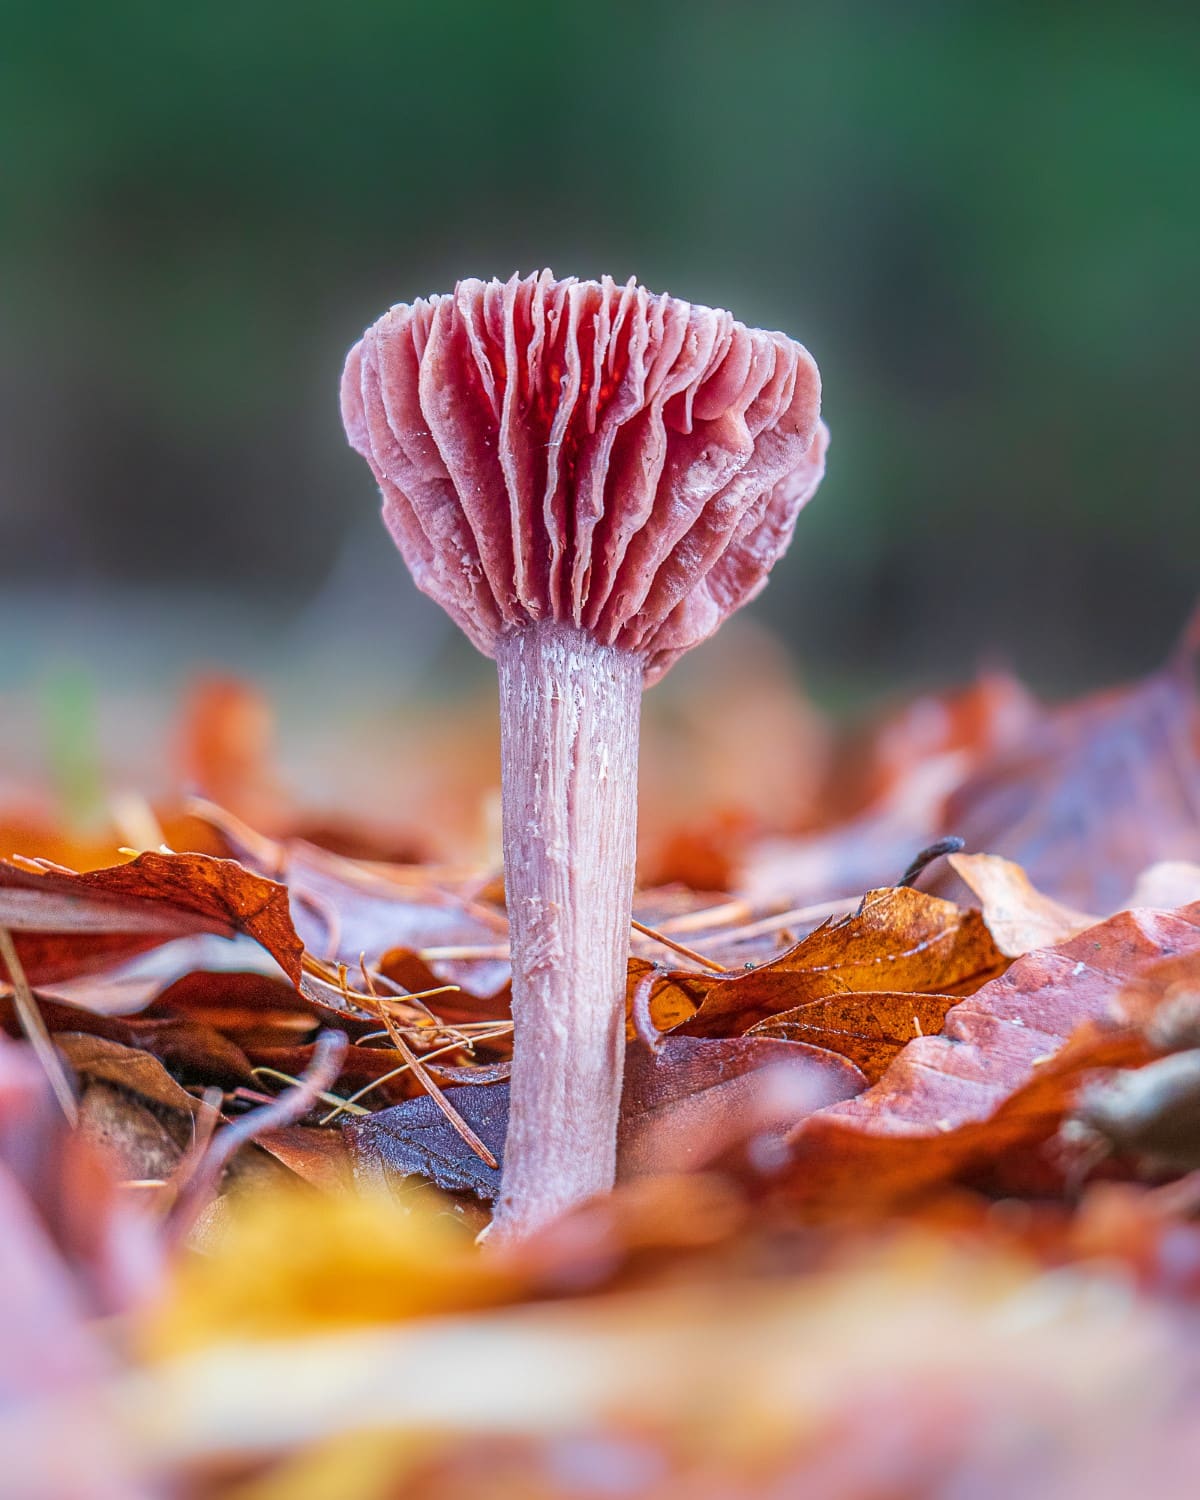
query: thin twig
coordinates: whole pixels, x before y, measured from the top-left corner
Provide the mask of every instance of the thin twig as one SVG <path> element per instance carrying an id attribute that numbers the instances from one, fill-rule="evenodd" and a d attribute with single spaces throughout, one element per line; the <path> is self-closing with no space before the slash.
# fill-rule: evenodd
<path id="1" fill-rule="evenodd" d="M 32 857 L 17 853 L 13 853 L 9 858 L 11 862 L 19 865 L 39 874 L 51 873 L 68 875 L 73 877 L 77 876 L 79 872 L 67 866 L 42 857 Z"/>
<path id="2" fill-rule="evenodd" d="M 848 897 L 794 909 L 766 917 L 741 927 L 728 930 L 720 935 L 721 942 L 728 945 L 739 944 L 767 934 L 784 931 L 796 924 L 824 921 L 832 917 L 847 915 L 854 910 L 855 902 Z"/>
<path id="3" fill-rule="evenodd" d="M 73 1085 L 63 1060 L 52 1041 L 18 955 L 12 936 L 6 927 L 0 927 L 0 956 L 4 961 L 12 987 L 14 1006 L 23 1033 L 30 1044 L 70 1125 L 77 1127 L 79 1116 Z"/>
<path id="4" fill-rule="evenodd" d="M 656 930 L 661 934 L 675 935 L 680 933 L 715 932 L 727 927 L 733 923 L 752 919 L 755 915 L 753 907 L 744 899 L 734 899 L 715 906 L 689 911 L 663 920 Z"/>
<path id="5" fill-rule="evenodd" d="M 194 1124 L 193 1139 L 188 1149 L 178 1163 L 169 1181 L 171 1189 L 170 1202 L 175 1202 L 185 1190 L 199 1168 L 209 1147 L 216 1130 L 221 1121 L 221 1105 L 223 1097 L 220 1088 L 206 1088 L 200 1101 L 200 1112 Z"/>
<path id="6" fill-rule="evenodd" d="M 359 1104 L 362 1098 L 383 1084 L 411 1070 L 411 1064 L 407 1061 L 382 1076 L 369 1082 L 322 1118 L 320 1124 L 324 1126 L 331 1124 L 341 1112 L 346 1112 Z M 472 1043 L 465 1044 L 456 1039 L 424 1055 L 423 1062 L 428 1063 L 445 1054 L 461 1050 L 471 1051 Z M 506 1033 L 512 1026 L 507 1026 L 501 1031 L 495 1031 L 475 1040 L 485 1041 Z"/>
<path id="7" fill-rule="evenodd" d="M 429 962 L 451 960 L 470 961 L 475 960 L 508 960 L 510 956 L 509 944 L 505 943 L 492 945 L 452 945 L 436 947 L 429 947 L 415 950 L 415 956 L 423 962 Z"/>
<path id="8" fill-rule="evenodd" d="M 725 966 L 680 943 L 672 938 L 636 920 L 631 918 L 631 927 L 638 933 L 699 964 L 709 971 L 720 973 L 729 972 Z"/>
<path id="9" fill-rule="evenodd" d="M 491 1168 L 498 1169 L 499 1163 L 493 1154 L 476 1133 L 444 1096 L 440 1088 L 418 1057 L 409 1046 L 402 1033 L 385 1011 L 382 1018 L 396 1049 L 410 1066 L 412 1072 L 455 1130 L 475 1154 Z M 364 969 L 364 980 L 369 986 L 371 982 L 370 976 Z"/>
<path id="10" fill-rule="evenodd" d="M 300 1078 L 268 1066 L 261 1065 L 253 1068 L 252 1073 L 257 1077 L 267 1077 L 286 1084 L 291 1088 L 300 1087 L 303 1082 L 303 1074 Z M 315 1096 L 323 1102 L 333 1105 L 338 1105 L 344 1102 L 341 1096 L 325 1091 Z M 276 1102 L 272 1097 L 271 1102 Z"/>

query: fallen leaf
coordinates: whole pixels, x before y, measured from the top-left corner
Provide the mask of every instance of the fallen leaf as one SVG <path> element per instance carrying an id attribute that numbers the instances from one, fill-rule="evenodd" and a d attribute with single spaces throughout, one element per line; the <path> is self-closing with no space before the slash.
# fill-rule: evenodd
<path id="1" fill-rule="evenodd" d="M 910 1233 L 894 1237 L 886 1248 L 804 1277 L 780 1268 L 764 1279 L 689 1277 L 670 1287 L 639 1287 L 619 1296 L 563 1296 L 505 1308 L 521 1291 L 520 1268 L 464 1253 L 449 1224 L 385 1201 L 334 1210 L 301 1199 L 242 1211 L 213 1255 L 192 1257 L 147 1341 L 157 1357 L 148 1373 L 156 1399 L 133 1413 L 161 1465 L 201 1464 L 218 1474 L 233 1456 L 258 1460 L 260 1500 L 348 1493 L 341 1479 L 364 1469 L 331 1465 L 329 1443 L 361 1443 L 367 1405 L 373 1442 L 389 1436 L 394 1460 L 386 1477 L 432 1500 L 478 1494 L 542 1497 L 597 1493 L 597 1475 L 627 1495 L 996 1496 L 1018 1493 L 1039 1500 L 1148 1493 L 1160 1500 L 1183 1500 L 1194 1491 L 1196 1352 L 1195 1310 L 1152 1301 L 1102 1269 L 1042 1273 L 1025 1257 Z"/>
<path id="2" fill-rule="evenodd" d="M 245 933 L 272 955 L 292 982 L 299 983 L 302 944 L 293 927 L 285 887 L 254 874 L 235 861 L 197 854 L 146 853 L 129 863 L 79 874 L 54 871 L 38 873 L 0 860 L 0 925 L 10 930 L 30 983 L 48 983 L 101 969 L 182 936 L 203 932 L 229 937 Z"/>
<path id="3" fill-rule="evenodd" d="M 1161 861 L 1151 866 L 1140 874 L 1126 905 L 1130 908 L 1147 907 L 1163 910 L 1170 910 L 1200 900 L 1200 864 L 1186 861 Z"/>
<path id="4" fill-rule="evenodd" d="M 97 1035 L 61 1033 L 55 1037 L 55 1044 L 83 1083 L 94 1080 L 111 1084 L 166 1112 L 190 1121 L 200 1114 L 201 1104 L 171 1076 L 161 1062 L 142 1049 L 126 1046 Z"/>
<path id="5" fill-rule="evenodd" d="M 1154 971 L 1165 953 L 1200 966 L 1200 903 L 1170 913 L 1122 913 L 1053 949 L 1033 952 L 948 1012 L 940 1035 L 910 1041 L 877 1083 L 861 1095 L 804 1120 L 794 1134 L 788 1189 L 810 1212 L 872 1211 L 917 1197 L 930 1188 L 988 1170 L 1012 1187 L 1047 1189 L 1062 1175 L 1036 1151 L 1053 1135 L 1070 1106 L 1079 1080 L 1091 1069 L 1144 1064 L 1151 1054 L 1144 1036 L 1132 1027 L 1118 1000 L 1123 987 Z"/>
<path id="6" fill-rule="evenodd" d="M 1038 891 L 1020 866 L 997 855 L 956 853 L 948 856 L 947 862 L 981 902 L 983 917 L 1000 951 L 1008 957 L 1016 958 L 1036 948 L 1051 947 L 1102 921 L 1101 917 L 1077 912 Z"/>
<path id="7" fill-rule="evenodd" d="M 113 1017 L 92 1012 L 82 1007 L 37 996 L 38 1008 L 48 1032 L 52 1035 L 69 1032 L 82 1033 L 146 1052 L 159 1060 L 172 1073 L 185 1081 L 230 1089 L 255 1083 L 250 1062 L 242 1049 L 211 1026 L 187 1018 L 165 1014 Z M 15 1039 L 22 1033 L 11 999 L 0 994 L 0 1025 Z"/>
<path id="8" fill-rule="evenodd" d="M 256 1143 L 307 1183 L 328 1192 L 349 1190 L 352 1176 L 352 1159 L 346 1141 L 339 1131 L 300 1125 L 292 1125 L 264 1131 L 256 1137 Z"/>
<path id="9" fill-rule="evenodd" d="M 904 886 L 868 892 L 854 913 L 838 922 L 827 923 L 771 961 L 746 971 L 718 974 L 679 970 L 665 971 L 651 993 L 650 1015 L 660 1031 L 683 1027 L 692 1037 L 739 1034 L 759 1022 L 826 997 L 903 991 L 941 995 L 966 994 L 1003 969 L 1004 961 L 977 911 L 963 911 L 954 904 Z M 646 972 L 631 965 L 631 979 L 640 979 Z"/>
<path id="10" fill-rule="evenodd" d="M 246 866 L 287 884 L 296 928 L 308 951 L 329 964 L 343 963 L 356 970 L 363 956 L 374 967 L 394 949 L 419 955 L 429 950 L 489 947 L 508 942 L 506 916 L 454 886 L 438 887 L 428 870 L 418 866 L 364 865 L 298 839 L 272 841 L 214 807 L 206 807 L 206 814 Z M 462 959 L 447 957 L 427 961 L 435 984 L 458 983 L 475 995 L 490 996 L 506 988 L 511 972 L 506 959 Z"/>
<path id="11" fill-rule="evenodd" d="M 857 1067 L 841 1056 L 801 1042 L 763 1037 L 708 1039 L 677 1036 L 667 1038 L 656 1054 L 636 1044 L 627 1050 L 621 1120 L 618 1139 L 618 1179 L 694 1170 L 749 1139 L 780 1135 L 806 1115 L 860 1092 L 867 1082 Z"/>
<path id="12" fill-rule="evenodd" d="M 856 1066 L 870 1083 L 876 1082 L 900 1051 L 915 1037 L 940 1032 L 946 1013 L 959 1002 L 956 996 L 941 994 L 928 995 L 907 991 L 881 991 L 824 996 L 759 1022 L 744 1035 L 748 1037 L 778 1038 L 826 1049 L 843 1057 Z"/>
<path id="13" fill-rule="evenodd" d="M 342 1129 L 354 1156 L 356 1176 L 370 1183 L 410 1177 L 424 1178 L 446 1192 L 470 1194 L 484 1202 L 494 1202 L 500 1186 L 500 1171 L 487 1165 L 464 1141 L 429 1095 L 422 1095 L 397 1106 L 345 1122 Z M 467 1086 L 444 1090 L 446 1098 L 497 1159 L 501 1162 L 508 1119 L 509 1086 L 503 1083 L 489 1086 Z"/>
<path id="14" fill-rule="evenodd" d="M 636 1044 L 628 1047 L 618 1144 L 619 1173 L 624 1177 L 689 1170 L 756 1134 L 781 1132 L 808 1113 L 859 1091 L 866 1083 L 859 1070 L 843 1058 L 810 1046 L 768 1038 L 704 1039 L 671 1036 L 655 1056 Z M 360 1176 L 423 1177 L 446 1191 L 471 1194 L 485 1202 L 494 1202 L 501 1174 L 480 1161 L 426 1095 L 342 1126 L 358 1162 Z M 508 1120 L 509 1088 L 502 1084 L 448 1089 L 446 1096 L 501 1163 Z"/>
<path id="15" fill-rule="evenodd" d="M 287 1044 L 312 1037 L 321 1016 L 296 989 L 278 978 L 253 972 L 197 970 L 160 989 L 141 1014 L 148 1019 L 163 1017 L 187 1018 L 223 1034 L 244 1048 Z M 346 1027 L 354 1034 L 378 1023 L 374 1020 Z"/>
<path id="16" fill-rule="evenodd" d="M 212 1255 L 190 1257 L 177 1265 L 171 1298 L 159 1302 L 142 1331 L 142 1345 L 156 1358 L 210 1345 L 216 1339 L 255 1340 L 294 1336 L 302 1330 L 323 1331 L 354 1325 L 386 1324 L 439 1312 L 487 1305 L 511 1294 L 515 1279 L 494 1257 L 479 1257 L 465 1228 L 431 1192 L 408 1193 L 403 1200 L 390 1193 L 359 1192 L 323 1195 L 297 1184 L 241 1199 L 233 1205 Z"/>
<path id="17" fill-rule="evenodd" d="M 166 1183 L 176 1171 L 184 1153 L 184 1143 L 164 1123 L 161 1115 L 140 1102 L 134 1094 L 108 1083 L 93 1080 L 83 1091 L 79 1106 L 78 1127 L 82 1138 L 102 1152 L 111 1171 L 124 1182 Z"/>

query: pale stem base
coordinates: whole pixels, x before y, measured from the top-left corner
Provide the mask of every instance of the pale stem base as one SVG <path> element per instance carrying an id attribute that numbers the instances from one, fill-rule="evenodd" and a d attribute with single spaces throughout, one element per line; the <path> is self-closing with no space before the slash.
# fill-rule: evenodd
<path id="1" fill-rule="evenodd" d="M 547 622 L 510 634 L 496 652 L 500 684 L 504 859 L 513 971 L 514 1057 L 501 1193 L 489 1239 L 518 1239 L 583 1199 L 611 1188 L 615 1174 L 616 1133 L 623 1071 L 625 996 L 636 844 L 637 758 L 643 661 L 631 653 L 598 644 L 587 632 Z"/>

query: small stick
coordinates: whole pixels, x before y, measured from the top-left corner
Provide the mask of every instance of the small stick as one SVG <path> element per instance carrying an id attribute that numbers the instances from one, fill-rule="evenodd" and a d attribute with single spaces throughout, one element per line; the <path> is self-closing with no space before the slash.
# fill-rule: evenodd
<path id="1" fill-rule="evenodd" d="M 429 962 L 443 960 L 507 960 L 510 956 L 509 944 L 491 945 L 468 945 L 433 947 L 416 950 L 415 956 L 423 962 Z"/>
<path id="2" fill-rule="evenodd" d="M 337 907 L 333 902 L 311 891 L 292 891 L 292 897 L 310 908 L 324 924 L 326 929 L 324 962 L 335 963 L 341 944 L 341 921 Z"/>
<path id="3" fill-rule="evenodd" d="M 286 1084 L 293 1089 L 304 1085 L 304 1077 L 298 1078 L 294 1076 L 267 1066 L 258 1066 L 251 1069 L 254 1075 L 273 1079 Z M 324 1102 L 334 1105 L 343 1103 L 341 1096 L 328 1092 L 321 1092 L 314 1096 Z M 278 1098 L 284 1096 L 275 1096 L 272 1103 Z"/>
<path id="4" fill-rule="evenodd" d="M 784 931 L 794 924 L 818 921 L 849 914 L 855 907 L 850 897 L 834 900 L 795 909 L 760 919 L 743 927 L 731 929 L 721 934 L 721 942 L 729 944 L 737 944 L 770 933 Z"/>
<path id="5" fill-rule="evenodd" d="M 440 1088 L 408 1044 L 399 1028 L 395 1025 L 385 1010 L 382 1018 L 396 1049 L 410 1066 L 413 1073 L 455 1130 L 475 1154 L 491 1168 L 499 1170 L 499 1162 L 485 1144 L 445 1097 Z M 370 976 L 364 969 L 364 980 L 370 985 Z"/>
<path id="6" fill-rule="evenodd" d="M 656 930 L 661 934 L 669 934 L 705 932 L 721 929 L 734 922 L 752 920 L 755 914 L 753 908 L 746 900 L 735 899 L 716 906 L 688 912 L 664 920 Z"/>
<path id="7" fill-rule="evenodd" d="M 720 973 L 729 972 L 725 966 L 680 943 L 672 938 L 631 918 L 631 927 L 638 933 L 699 964 L 709 971 Z"/>
<path id="8" fill-rule="evenodd" d="M 69 867 L 42 857 L 32 857 L 17 853 L 13 853 L 10 857 L 10 861 L 39 874 L 51 873 L 75 876 L 79 873 Z"/>
<path id="9" fill-rule="evenodd" d="M 177 1201 L 201 1165 L 216 1130 L 221 1121 L 221 1105 L 223 1097 L 220 1089 L 213 1087 L 204 1090 L 200 1103 L 201 1113 L 195 1124 L 192 1143 L 179 1162 L 169 1180 L 170 1194 L 168 1204 Z"/>
<path id="10" fill-rule="evenodd" d="M 12 985 L 14 1005 L 21 1028 L 44 1072 L 69 1124 L 73 1127 L 78 1126 L 78 1108 L 71 1080 L 63 1061 L 52 1041 L 21 963 L 12 936 L 7 928 L 0 926 L 0 956 L 4 961 Z"/>
<path id="11" fill-rule="evenodd" d="M 340 1113 L 353 1109 L 363 1097 L 378 1087 L 410 1070 L 410 1063 L 405 1062 L 396 1068 L 365 1085 L 322 1118 L 320 1124 L 324 1126 L 331 1124 Z M 453 1040 L 425 1055 L 423 1060 L 427 1063 L 448 1053 L 461 1050 L 470 1051 L 475 1043 Z M 512 1028 L 510 1023 L 502 1030 L 474 1039 L 481 1042 L 506 1033 Z M 361 1113 L 370 1113 L 363 1109 Z"/>

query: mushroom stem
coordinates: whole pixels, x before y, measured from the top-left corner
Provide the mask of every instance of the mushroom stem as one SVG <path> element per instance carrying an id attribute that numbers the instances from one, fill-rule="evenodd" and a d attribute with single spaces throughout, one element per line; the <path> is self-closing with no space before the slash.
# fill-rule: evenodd
<path id="1" fill-rule="evenodd" d="M 615 1175 L 616 1135 L 623 1072 L 625 994 L 636 844 L 638 734 L 644 663 L 636 653 L 598 643 L 587 631 L 547 620 L 507 634 L 496 643 L 501 709 L 504 862 L 513 972 L 514 1056 L 501 1192 L 490 1237 L 517 1240 L 583 1199 L 611 1188 Z"/>

